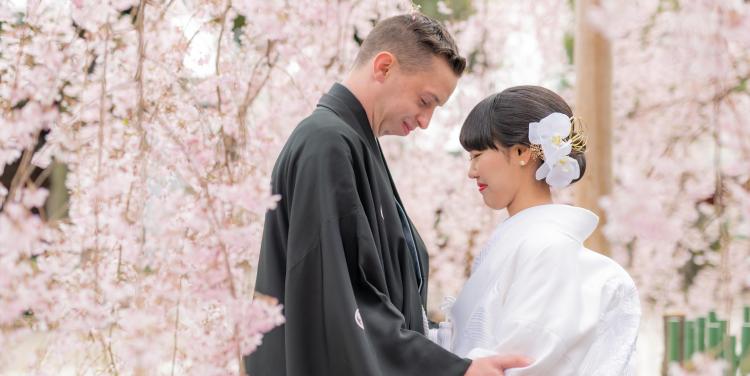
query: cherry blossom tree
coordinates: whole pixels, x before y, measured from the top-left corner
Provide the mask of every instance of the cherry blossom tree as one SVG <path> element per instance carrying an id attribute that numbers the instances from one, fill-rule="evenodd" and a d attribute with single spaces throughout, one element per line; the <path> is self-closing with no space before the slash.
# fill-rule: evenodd
<path id="1" fill-rule="evenodd" d="M 727 0 L 682 2 L 642 1 L 627 3 L 606 1 L 590 15 L 612 42 L 614 58 L 615 142 L 614 146 L 616 180 L 613 194 L 605 200 L 610 220 L 606 232 L 614 247 L 614 256 L 630 269 L 637 281 L 643 299 L 657 308 L 683 309 L 692 314 L 705 314 L 710 309 L 717 309 L 728 315 L 740 304 L 750 285 L 747 272 L 750 253 L 750 130 L 742 116 L 750 107 L 750 98 L 747 83 L 750 76 L 750 6 L 747 2 Z"/>
<path id="2" fill-rule="evenodd" d="M 603 200 L 609 220 L 605 232 L 613 247 L 613 256 L 627 268 L 636 280 L 644 307 L 644 319 L 659 320 L 664 313 L 683 312 L 690 320 L 714 310 L 729 321 L 728 334 L 738 335 L 741 324 L 739 310 L 749 303 L 750 233 L 750 130 L 742 116 L 750 109 L 750 97 L 747 84 L 750 77 L 750 4 L 741 1 L 724 0 L 720 1 L 642 1 L 628 2 L 604 1 L 589 17 L 612 42 L 614 67 L 614 167 L 615 181 L 612 195 Z M 723 362 L 699 354 L 683 369 L 672 367 L 673 374 L 719 375 Z"/>

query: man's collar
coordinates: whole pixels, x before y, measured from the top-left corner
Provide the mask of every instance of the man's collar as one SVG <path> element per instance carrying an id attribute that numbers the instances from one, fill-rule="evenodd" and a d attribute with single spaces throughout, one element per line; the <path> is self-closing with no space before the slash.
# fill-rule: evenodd
<path id="1" fill-rule="evenodd" d="M 336 82 L 327 93 L 319 101 L 318 106 L 328 108 L 340 117 L 368 142 L 375 152 L 379 149 L 374 133 L 364 108 L 361 103 L 348 88 Z"/>

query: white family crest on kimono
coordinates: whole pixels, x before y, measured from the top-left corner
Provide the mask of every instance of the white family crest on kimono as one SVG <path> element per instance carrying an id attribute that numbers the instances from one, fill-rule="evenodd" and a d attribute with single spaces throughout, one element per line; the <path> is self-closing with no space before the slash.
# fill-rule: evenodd
<path id="1" fill-rule="evenodd" d="M 640 318 L 640 306 L 636 287 L 627 272 L 611 259 L 585 248 L 582 243 L 594 231 L 599 218 L 587 209 L 555 204 L 537 206 L 523 210 L 499 225 L 487 246 L 476 260 L 471 276 L 451 309 L 453 332 L 451 351 L 462 357 L 474 358 L 505 353 L 523 354 L 534 361 L 529 367 L 507 370 L 507 376 L 532 375 L 615 375 L 632 374 L 634 367 L 634 352 Z"/>

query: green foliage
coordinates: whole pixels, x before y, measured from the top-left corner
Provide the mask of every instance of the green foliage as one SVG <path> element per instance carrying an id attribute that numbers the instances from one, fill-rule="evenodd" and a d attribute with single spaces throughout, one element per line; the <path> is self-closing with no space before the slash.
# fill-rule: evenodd
<path id="1" fill-rule="evenodd" d="M 438 11 L 438 4 L 439 0 L 414 0 L 413 3 L 420 7 L 421 12 L 429 16 L 444 22 L 447 21 L 458 21 L 465 20 L 475 12 L 472 6 L 472 0 L 442 0 L 451 11 L 450 15 L 443 14 Z"/>
<path id="2" fill-rule="evenodd" d="M 564 46 L 568 60 L 568 63 L 572 65 L 574 62 L 574 49 L 575 37 L 573 33 L 569 31 L 566 31 L 563 37 Z"/>

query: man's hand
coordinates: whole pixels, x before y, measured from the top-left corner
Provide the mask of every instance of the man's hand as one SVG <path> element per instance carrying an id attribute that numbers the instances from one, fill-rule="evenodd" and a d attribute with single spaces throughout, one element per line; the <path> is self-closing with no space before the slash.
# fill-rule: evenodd
<path id="1" fill-rule="evenodd" d="M 505 369 L 523 367 L 528 366 L 532 362 L 527 358 L 522 356 L 512 355 L 498 355 L 494 356 L 474 359 L 464 376 L 503 376 Z"/>

